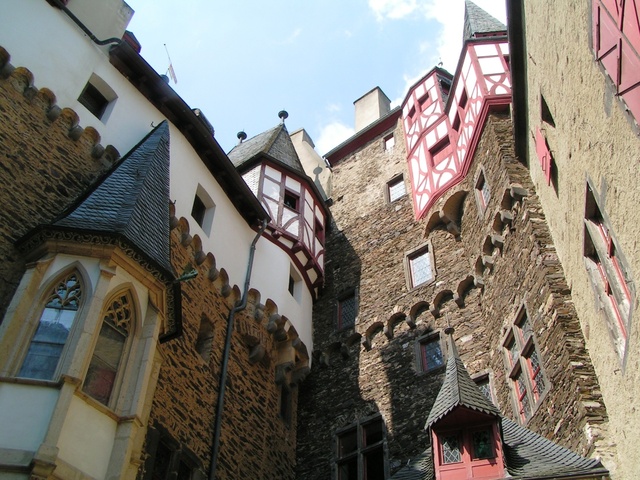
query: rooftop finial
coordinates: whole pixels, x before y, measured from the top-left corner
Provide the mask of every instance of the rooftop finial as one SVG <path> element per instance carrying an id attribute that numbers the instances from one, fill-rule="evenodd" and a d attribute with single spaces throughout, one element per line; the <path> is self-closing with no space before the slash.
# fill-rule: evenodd
<path id="1" fill-rule="evenodd" d="M 449 355 L 453 357 L 458 357 L 458 353 L 456 348 L 454 339 L 453 338 L 454 328 L 450 326 L 449 326 L 444 329 L 444 333 L 449 336 L 448 337 L 447 339 L 449 348 Z"/>
<path id="2" fill-rule="evenodd" d="M 278 116 L 281 120 L 281 121 L 283 124 L 288 117 L 288 112 L 285 110 L 281 110 L 278 114 Z"/>
<path id="3" fill-rule="evenodd" d="M 247 137 L 247 135 L 244 131 L 240 131 L 237 133 L 237 137 L 239 140 L 239 144 L 243 142 Z"/>

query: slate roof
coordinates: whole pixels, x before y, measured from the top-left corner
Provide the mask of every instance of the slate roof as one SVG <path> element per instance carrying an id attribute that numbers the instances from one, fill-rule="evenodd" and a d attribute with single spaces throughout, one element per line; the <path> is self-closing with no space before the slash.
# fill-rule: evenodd
<path id="1" fill-rule="evenodd" d="M 469 0 L 465 0 L 465 13 L 463 35 L 463 41 L 474 38 L 476 33 L 481 33 L 506 32 L 506 26 L 485 11 Z"/>
<path id="2" fill-rule="evenodd" d="M 241 172 L 252 166 L 255 160 L 262 156 L 266 156 L 275 162 L 280 164 L 306 178 L 306 174 L 294 147 L 289 134 L 284 123 L 282 123 L 273 128 L 242 142 L 234 147 L 228 154 L 234 166 Z"/>
<path id="3" fill-rule="evenodd" d="M 485 396 L 479 389 L 474 381 L 472 380 L 458 355 L 451 335 L 448 335 L 449 351 L 444 382 L 437 396 L 426 423 L 425 428 L 429 428 L 457 407 L 465 407 L 480 412 L 498 417 L 500 416 L 500 412 Z"/>
<path id="4" fill-rule="evenodd" d="M 552 476 L 559 478 L 581 474 L 588 475 L 608 475 L 607 471 L 598 460 L 585 458 L 535 433 L 507 418 L 501 416 L 500 412 L 483 394 L 469 375 L 458 355 L 451 334 L 448 338 L 450 354 L 447 363 L 445 379 L 427 420 L 426 428 L 429 428 L 457 407 L 462 406 L 486 413 L 498 416 L 501 423 L 505 466 L 510 478 L 532 479 Z M 432 449 L 429 447 L 392 476 L 391 480 L 435 480 L 435 474 Z"/>
<path id="5" fill-rule="evenodd" d="M 168 123 L 164 121 L 158 126 L 136 146 L 95 186 L 68 211 L 53 223 L 54 227 L 61 227 L 74 230 L 121 235 L 135 247 L 169 273 L 173 272 L 170 262 L 169 193 L 169 164 L 170 160 Z"/>

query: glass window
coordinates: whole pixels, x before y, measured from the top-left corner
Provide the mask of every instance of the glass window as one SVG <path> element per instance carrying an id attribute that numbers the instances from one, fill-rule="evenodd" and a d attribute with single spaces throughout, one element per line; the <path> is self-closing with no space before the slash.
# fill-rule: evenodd
<path id="1" fill-rule="evenodd" d="M 338 301 L 338 328 L 340 329 L 354 326 L 357 313 L 357 306 L 355 294 L 351 294 Z"/>
<path id="2" fill-rule="evenodd" d="M 445 464 L 456 463 L 461 462 L 462 458 L 460 444 L 460 440 L 458 435 L 454 434 L 443 437 L 442 442 L 442 462 Z"/>
<path id="3" fill-rule="evenodd" d="M 490 199 L 490 193 L 489 186 L 485 179 L 484 173 L 481 169 L 478 179 L 476 183 L 476 197 L 480 206 L 481 211 L 484 211 Z"/>
<path id="4" fill-rule="evenodd" d="M 496 455 L 493 452 L 493 441 L 490 428 L 484 430 L 476 431 L 471 434 L 472 439 L 473 453 L 473 459 L 481 459 L 492 458 Z"/>
<path id="5" fill-rule="evenodd" d="M 386 478 L 384 446 L 385 436 L 382 418 L 378 417 L 360 422 L 337 435 L 338 445 L 336 466 L 339 480 L 382 480 Z"/>
<path id="6" fill-rule="evenodd" d="M 82 287 L 78 273 L 74 272 L 63 278 L 50 290 L 36 331 L 32 339 L 26 356 L 18 375 L 20 377 L 49 380 L 53 379 L 56 370 L 65 344 L 75 320 L 82 296 Z"/>
<path id="7" fill-rule="evenodd" d="M 83 390 L 89 395 L 103 404 L 108 405 L 112 394 L 121 363 L 126 342 L 132 326 L 133 312 L 133 304 L 130 294 L 126 292 L 117 296 L 110 304 L 104 316 L 99 335 L 85 380 Z"/>
<path id="8" fill-rule="evenodd" d="M 427 372 L 435 369 L 443 365 L 444 365 L 444 360 L 439 335 L 436 335 L 421 341 L 420 343 L 421 363 L 422 371 Z"/>
<path id="9" fill-rule="evenodd" d="M 408 257 L 411 280 L 411 286 L 415 288 L 416 287 L 426 283 L 433 279 L 430 253 L 429 253 L 428 249 L 424 249 Z"/>
<path id="10" fill-rule="evenodd" d="M 406 193 L 406 188 L 404 180 L 402 176 L 400 176 L 388 183 L 388 192 L 389 202 L 393 202 L 404 196 Z"/>

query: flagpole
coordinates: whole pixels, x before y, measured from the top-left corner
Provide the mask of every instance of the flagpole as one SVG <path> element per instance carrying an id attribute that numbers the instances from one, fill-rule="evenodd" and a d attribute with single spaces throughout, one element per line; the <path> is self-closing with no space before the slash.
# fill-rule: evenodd
<path id="1" fill-rule="evenodd" d="M 170 76 L 174 83 L 174 84 L 178 84 L 177 79 L 168 50 L 166 43 L 164 45 L 167 56 L 169 61 L 169 65 L 167 70 L 167 74 Z"/>

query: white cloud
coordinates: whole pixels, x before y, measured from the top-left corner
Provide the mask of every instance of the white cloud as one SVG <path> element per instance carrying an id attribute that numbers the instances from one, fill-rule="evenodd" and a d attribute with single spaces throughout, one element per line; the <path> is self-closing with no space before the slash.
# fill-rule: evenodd
<path id="1" fill-rule="evenodd" d="M 299 37 L 302 32 L 302 28 L 298 27 L 291 34 L 291 35 L 284 40 L 276 43 L 280 45 L 292 44 L 294 42 L 297 37 Z"/>
<path id="2" fill-rule="evenodd" d="M 369 0 L 368 4 L 375 14 L 378 21 L 381 21 L 386 18 L 389 19 L 400 19 L 406 17 L 418 8 L 418 4 L 417 0 Z"/>
<path id="3" fill-rule="evenodd" d="M 340 105 L 341 104 L 334 103 L 327 105 L 327 111 L 333 113 L 341 111 L 342 109 Z"/>
<path id="4" fill-rule="evenodd" d="M 314 141 L 317 151 L 322 155 L 323 155 L 350 137 L 355 133 L 354 129 L 345 125 L 338 121 L 336 121 L 323 126 L 320 131 L 317 141 Z"/>

